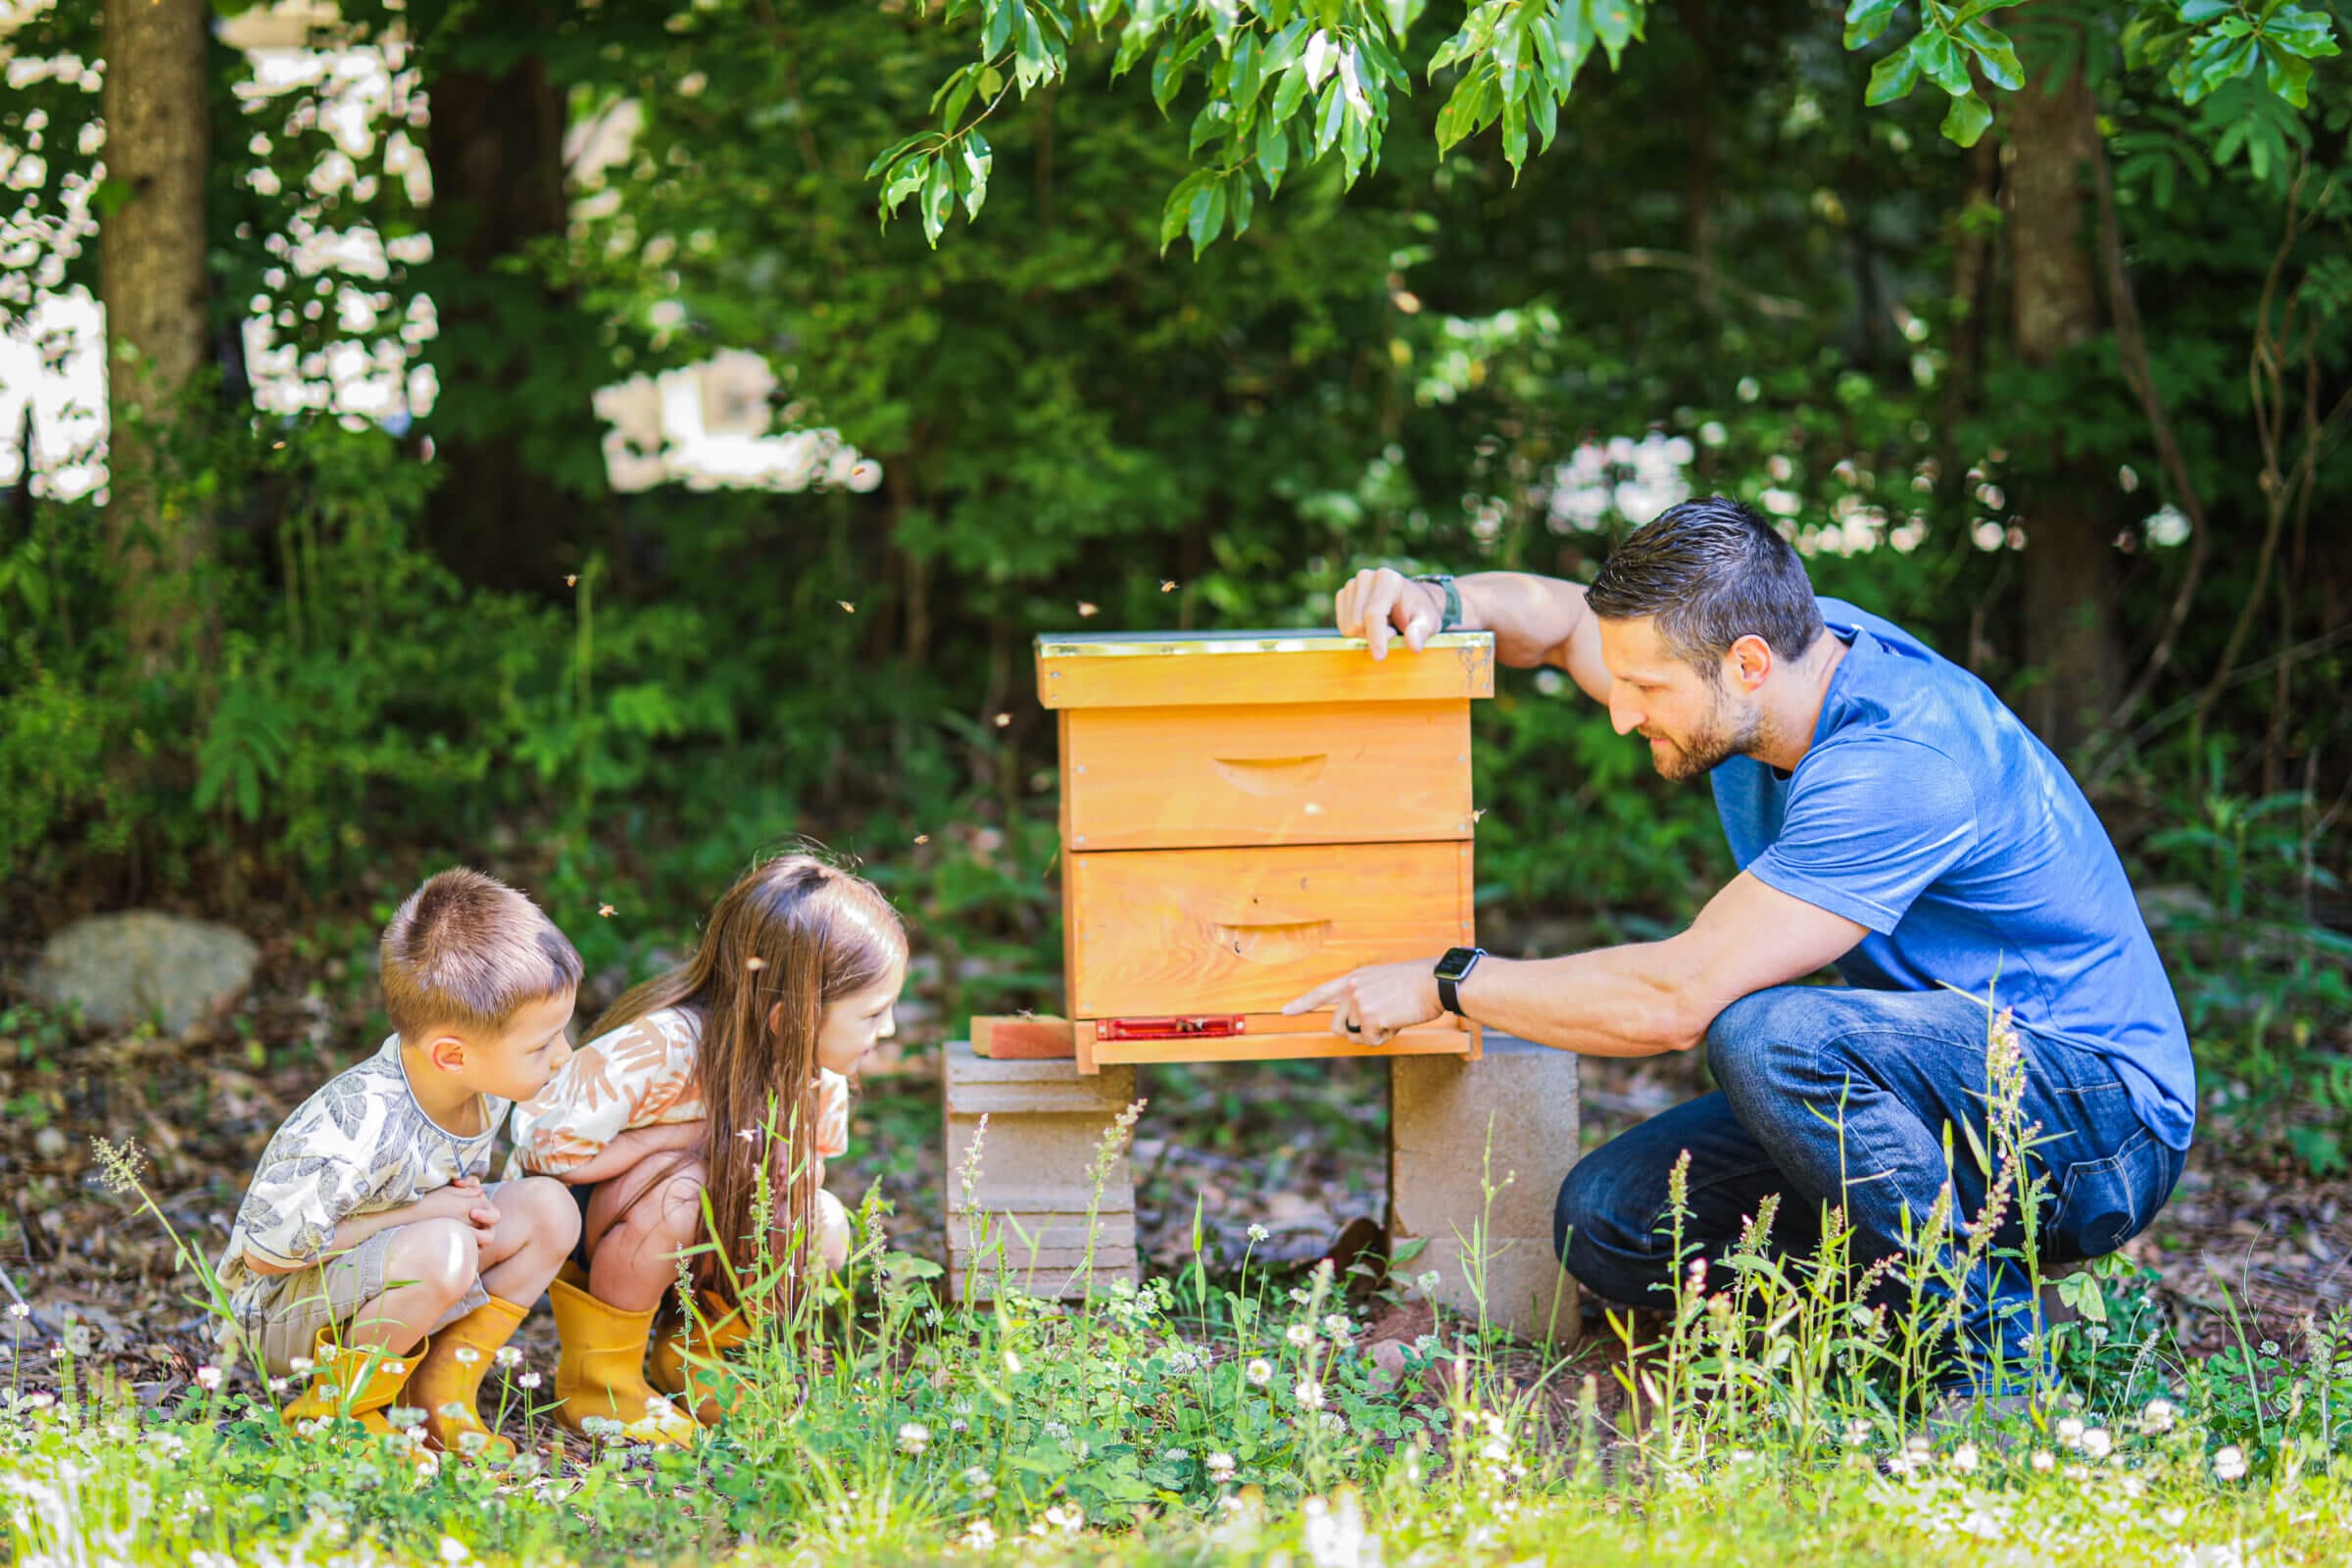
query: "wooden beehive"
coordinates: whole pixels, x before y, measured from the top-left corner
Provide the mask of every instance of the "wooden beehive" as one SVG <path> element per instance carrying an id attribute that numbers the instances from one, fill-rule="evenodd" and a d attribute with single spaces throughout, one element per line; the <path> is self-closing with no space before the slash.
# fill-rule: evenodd
<path id="1" fill-rule="evenodd" d="M 1065 973 L 1081 1069 L 1117 1062 L 1478 1053 L 1478 1031 L 1449 1016 L 1377 1046 L 1352 1046 L 1331 1032 L 1329 1012 L 1283 1017 L 1283 1004 L 1358 965 L 1429 957 L 1473 942 L 1470 701 L 1493 694 L 1494 650 L 1489 633 L 1444 633 L 1415 655 L 1396 645 L 1377 663 L 1360 641 L 1333 633 L 1240 631 L 1202 634 L 1065 634 L 1039 637 L 1036 652 L 1041 702 L 1059 715 Z"/>

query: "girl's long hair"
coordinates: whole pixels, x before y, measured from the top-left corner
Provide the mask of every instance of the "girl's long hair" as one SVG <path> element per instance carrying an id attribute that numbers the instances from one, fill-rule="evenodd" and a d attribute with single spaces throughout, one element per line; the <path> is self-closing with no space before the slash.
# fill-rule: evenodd
<path id="1" fill-rule="evenodd" d="M 727 1261 L 709 1250 L 694 1257 L 694 1283 L 734 1303 L 738 1279 L 749 1286 L 760 1225 L 775 1226 L 774 1255 L 785 1271 L 771 1301 L 789 1311 L 817 1254 L 814 1160 L 809 1150 L 817 1112 L 817 1037 L 826 1004 L 876 986 L 906 956 L 906 940 L 897 912 L 873 884 L 808 854 L 786 854 L 756 865 L 715 903 L 695 953 L 680 966 L 625 992 L 592 1026 L 592 1039 L 666 1007 L 696 1014 L 700 1027 L 697 1075 L 707 1118 L 703 1155 L 709 1210 Z M 759 1167 L 769 1157 L 769 1193 L 784 1200 L 771 1216 L 759 1213 Z M 771 1106 L 776 1146 L 769 1146 Z"/>

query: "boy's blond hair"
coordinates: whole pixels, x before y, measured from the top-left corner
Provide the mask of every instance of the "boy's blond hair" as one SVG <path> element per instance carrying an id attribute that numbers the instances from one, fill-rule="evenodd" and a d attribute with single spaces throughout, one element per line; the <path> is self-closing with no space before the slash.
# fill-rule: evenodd
<path id="1" fill-rule="evenodd" d="M 496 1033 L 525 1004 L 578 987 L 583 963 L 570 942 L 525 895 L 482 873 L 460 866 L 429 877 L 398 907 L 381 938 L 382 983 L 389 1022 L 402 1036 L 414 1038 L 436 1026 Z"/>

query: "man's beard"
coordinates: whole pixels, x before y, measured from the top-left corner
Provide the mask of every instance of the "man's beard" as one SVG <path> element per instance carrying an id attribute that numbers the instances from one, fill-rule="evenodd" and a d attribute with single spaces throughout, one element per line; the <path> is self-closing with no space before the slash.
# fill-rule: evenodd
<path id="1" fill-rule="evenodd" d="M 1750 752 L 1761 738 L 1762 718 L 1756 710 L 1738 711 L 1729 694 L 1718 687 L 1708 712 L 1700 726 L 1686 742 L 1663 736 L 1665 751 L 1652 747 L 1653 762 L 1660 776 L 1672 781 L 1681 781 L 1704 775 L 1729 758 Z"/>

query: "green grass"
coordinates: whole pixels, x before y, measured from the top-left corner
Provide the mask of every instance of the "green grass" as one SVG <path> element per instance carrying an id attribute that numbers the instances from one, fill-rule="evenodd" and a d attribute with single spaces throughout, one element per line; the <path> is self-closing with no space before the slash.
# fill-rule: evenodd
<path id="1" fill-rule="evenodd" d="M 1857 1301 L 1835 1211 L 1820 1255 L 1773 1258 L 1751 1238 L 1659 1311 L 1656 1332 L 1554 1363 L 1480 1331 L 1475 1314 L 1441 1314 L 1392 1376 L 1364 1352 L 1371 1302 L 1327 1268 L 1275 1279 L 1250 1261 L 1214 1275 L 1203 1261 L 1068 1309 L 1004 1288 L 1018 1246 L 982 1236 L 984 1306 L 948 1306 L 939 1264 L 889 1250 L 884 1206 L 869 1197 L 851 1268 L 764 1330 L 736 1362 L 741 1401 L 720 1432 L 689 1451 L 559 1444 L 519 1367 L 493 1382 L 483 1403 L 517 1415 L 525 1458 L 498 1471 L 451 1456 L 424 1469 L 402 1439 L 368 1439 L 353 1422 L 305 1439 L 284 1429 L 270 1389 L 202 1378 L 173 1408 L 150 1410 L 62 1350 L 0 1392 L 0 1536 L 19 1564 L 683 1562 L 728 1555 L 759 1564 L 1032 1559 L 1200 1565 L 1280 1561 L 1301 1568 L 1455 1562 L 1618 1564 L 2143 1563 L 2173 1568 L 2352 1561 L 2352 1339 L 2342 1322 L 2306 1322 L 2292 1348 L 2254 1339 L 2240 1322 L 2222 1355 L 2189 1356 L 2132 1270 L 2114 1262 L 2066 1282 L 2082 1320 L 2048 1327 L 2036 1407 L 1995 1419 L 1938 1404 L 1931 1384 L 1949 1344 L 1938 1295 L 1918 1286 Z M 2017 1153 L 2024 1137 L 1995 1110 L 2006 1201 L 2041 1201 Z M 1908 1260 L 1919 1282 L 1982 1261 L 1990 1226 L 1978 1224 L 1944 1257 Z M 101 1150 L 112 1179 L 155 1216 L 122 1151 Z M 1128 1133 L 1125 1121 L 1104 1130 L 1098 1179 Z M 754 1287 L 777 1278 L 772 1257 L 746 1263 Z"/>

